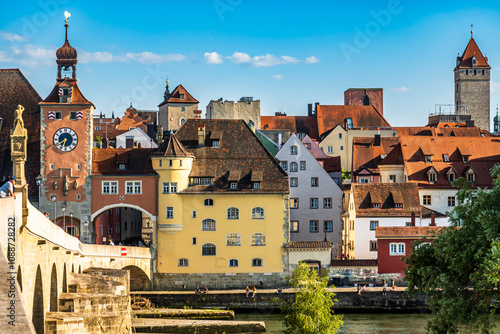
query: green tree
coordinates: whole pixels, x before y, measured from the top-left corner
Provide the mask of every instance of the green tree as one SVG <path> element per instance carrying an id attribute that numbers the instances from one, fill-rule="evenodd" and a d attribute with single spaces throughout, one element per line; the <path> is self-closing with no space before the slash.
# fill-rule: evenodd
<path id="1" fill-rule="evenodd" d="M 470 189 L 468 183 L 463 179 L 457 180 L 455 184 L 461 188 L 457 195 L 457 205 L 450 214 L 451 226 L 440 230 L 431 244 L 420 241 L 413 244 L 411 254 L 405 260 L 408 266 L 405 275 L 411 293 L 422 291 L 429 296 L 429 306 L 435 315 L 428 325 L 428 331 L 435 333 L 458 333 L 462 332 L 491 333 L 493 326 L 491 315 L 496 307 L 496 299 L 500 281 L 500 166 L 496 165 L 491 171 L 493 179 L 493 189 Z"/>
<path id="2" fill-rule="evenodd" d="M 284 314 L 283 322 L 286 328 L 285 334 L 310 334 L 315 333 L 328 334 L 332 334 L 337 332 L 343 324 L 342 315 L 335 315 L 333 311 L 334 301 L 336 303 L 335 294 L 327 289 L 328 277 L 319 278 L 316 271 L 311 269 L 306 263 L 300 263 L 298 267 L 294 270 L 290 283 L 296 290 L 296 294 L 295 301 L 290 304 L 286 303 L 282 304 L 281 309 Z"/>

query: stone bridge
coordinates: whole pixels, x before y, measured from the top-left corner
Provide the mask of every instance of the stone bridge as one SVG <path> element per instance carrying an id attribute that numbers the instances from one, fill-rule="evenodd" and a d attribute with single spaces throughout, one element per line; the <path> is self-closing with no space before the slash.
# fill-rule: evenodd
<path id="1" fill-rule="evenodd" d="M 79 273 L 83 272 L 87 269 L 97 267 L 130 270 L 130 290 L 147 290 L 151 288 L 152 269 L 150 248 L 129 247 L 86 244 L 81 243 L 79 239 L 73 237 L 54 224 L 28 202 L 25 189 L 21 192 L 16 192 L 17 198 L 9 197 L 0 199 L 0 243 L 7 258 L 10 272 L 0 273 L 1 282 L 0 289 L 7 284 L 3 278 L 15 275 L 18 285 L 16 293 L 21 296 L 25 306 L 26 318 L 32 321 L 37 333 L 43 333 L 43 328 L 45 313 L 51 311 L 57 311 L 58 305 L 58 295 L 67 291 L 68 276 L 70 272 Z M 0 306 L 8 305 L 9 301 L 5 287 L 2 293 Z M 0 326 L 5 329 L 8 319 L 1 319 Z"/>

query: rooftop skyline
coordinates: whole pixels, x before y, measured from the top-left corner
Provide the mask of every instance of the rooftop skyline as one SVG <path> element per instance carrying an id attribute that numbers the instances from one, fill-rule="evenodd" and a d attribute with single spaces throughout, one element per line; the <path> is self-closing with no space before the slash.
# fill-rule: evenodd
<path id="1" fill-rule="evenodd" d="M 180 83 L 197 99 L 204 116 L 206 106 L 211 99 L 237 100 L 244 95 L 261 100 L 261 115 L 272 115 L 276 112 L 285 112 L 289 115 L 307 115 L 307 103 L 343 104 L 343 92 L 349 88 L 384 88 L 384 117 L 394 126 L 425 125 L 436 104 L 454 104 L 453 72 L 458 54 L 462 54 L 470 38 L 471 23 L 474 23 L 474 38 L 491 66 L 491 120 L 500 101 L 500 79 L 496 79 L 500 69 L 500 46 L 496 41 L 496 32 L 500 30 L 500 6 L 494 1 L 484 1 L 473 7 L 469 1 L 357 1 L 353 3 L 332 3 L 328 1 L 272 3 L 260 1 L 229 0 L 191 1 L 189 7 L 179 2 L 142 6 L 136 2 L 123 1 L 111 10 L 103 10 L 101 2 L 91 1 L 80 3 L 64 0 L 29 1 L 23 6 L 6 2 L 0 30 L 0 68 L 20 68 L 44 99 L 52 90 L 56 77 L 55 50 L 64 43 L 64 11 L 69 11 L 69 41 L 78 52 L 77 78 L 83 94 L 96 105 L 96 113 L 121 116 L 132 102 L 136 109 L 156 110 L 163 99 L 166 75 L 170 81 L 170 91 Z"/>

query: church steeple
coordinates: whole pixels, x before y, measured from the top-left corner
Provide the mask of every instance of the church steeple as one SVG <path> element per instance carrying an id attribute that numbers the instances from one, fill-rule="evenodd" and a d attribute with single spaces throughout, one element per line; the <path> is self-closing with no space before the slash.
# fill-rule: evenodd
<path id="1" fill-rule="evenodd" d="M 62 79 L 61 70 L 67 71 L 72 70 L 72 79 L 76 80 L 77 51 L 70 45 L 68 37 L 68 18 L 72 15 L 66 11 L 65 14 L 66 19 L 65 20 L 65 41 L 62 47 L 59 48 L 56 52 L 56 62 L 58 66 L 58 79 Z"/>
<path id="2" fill-rule="evenodd" d="M 164 101 L 166 101 L 170 95 L 169 86 L 169 82 L 168 77 L 167 75 L 166 84 L 166 88 L 164 94 Z"/>

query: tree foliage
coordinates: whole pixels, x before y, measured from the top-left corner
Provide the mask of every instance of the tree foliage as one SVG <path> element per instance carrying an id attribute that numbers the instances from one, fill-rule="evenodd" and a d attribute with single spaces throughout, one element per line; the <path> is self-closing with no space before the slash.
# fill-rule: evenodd
<path id="1" fill-rule="evenodd" d="M 342 315 L 335 315 L 333 311 L 334 301 L 336 303 L 335 294 L 327 289 L 328 277 L 319 278 L 316 271 L 311 269 L 306 263 L 300 263 L 298 267 L 294 270 L 290 283 L 296 290 L 296 294 L 295 301 L 290 304 L 283 304 L 281 308 L 283 313 L 285 314 L 283 322 L 286 328 L 285 334 L 310 334 L 314 333 L 331 334 L 336 333 L 343 324 Z"/>
<path id="2" fill-rule="evenodd" d="M 470 189 L 465 179 L 458 179 L 456 185 L 462 187 L 457 194 L 457 205 L 450 214 L 451 226 L 440 230 L 431 244 L 420 241 L 413 244 L 411 254 L 405 260 L 408 266 L 405 275 L 411 293 L 423 290 L 429 297 L 429 306 L 435 315 L 428 325 L 428 331 L 435 333 L 457 333 L 462 332 L 491 333 L 493 327 L 491 315 L 496 307 L 496 300 L 500 279 L 500 166 L 496 165 L 491 171 L 493 179 L 493 189 Z"/>

